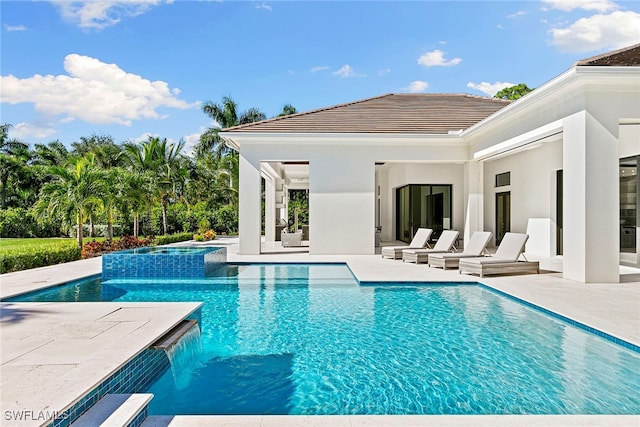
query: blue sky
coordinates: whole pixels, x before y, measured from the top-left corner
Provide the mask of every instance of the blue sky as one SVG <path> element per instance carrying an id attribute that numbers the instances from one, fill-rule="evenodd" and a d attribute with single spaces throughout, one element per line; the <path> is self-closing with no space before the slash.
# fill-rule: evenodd
<path id="1" fill-rule="evenodd" d="M 223 96 L 231 96 L 242 111 L 255 106 L 271 118 L 289 103 L 301 112 L 390 93 L 465 93 L 490 96 L 503 87 L 523 82 L 534 88 L 567 70 L 577 60 L 640 42 L 640 1 L 585 0 L 487 1 L 191 1 L 180 0 L 74 1 L 0 1 L 1 32 L 0 122 L 14 125 L 9 136 L 33 144 L 59 140 L 67 145 L 91 134 L 109 134 L 118 142 L 145 140 L 149 134 L 174 141 L 184 138 L 192 146 L 205 129 L 213 124 L 200 108 L 204 101 L 220 102 Z"/>

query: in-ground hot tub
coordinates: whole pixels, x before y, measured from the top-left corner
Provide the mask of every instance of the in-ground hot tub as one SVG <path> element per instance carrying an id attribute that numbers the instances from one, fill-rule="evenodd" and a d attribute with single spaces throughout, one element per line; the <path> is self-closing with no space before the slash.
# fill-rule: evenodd
<path id="1" fill-rule="evenodd" d="M 226 264 L 227 255 L 225 247 L 144 247 L 106 254 L 102 256 L 102 280 L 126 278 L 200 278 L 205 277 Z"/>

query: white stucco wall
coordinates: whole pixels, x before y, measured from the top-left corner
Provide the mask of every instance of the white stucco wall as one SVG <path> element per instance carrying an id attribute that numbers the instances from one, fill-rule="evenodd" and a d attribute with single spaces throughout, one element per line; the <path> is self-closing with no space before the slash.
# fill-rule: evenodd
<path id="1" fill-rule="evenodd" d="M 464 164 L 455 163 L 390 163 L 385 166 L 381 181 L 381 210 L 382 240 L 397 240 L 395 223 L 395 192 L 397 188 L 410 184 L 427 184 L 436 185 L 441 184 L 452 185 L 452 228 L 463 233 L 464 227 Z"/>
<path id="2" fill-rule="evenodd" d="M 495 243 L 496 229 L 495 194 L 502 192 L 511 192 L 511 232 L 526 233 L 530 218 L 548 219 L 549 225 L 546 236 L 530 236 L 530 239 L 540 239 L 555 243 L 555 230 L 556 202 L 555 197 L 556 171 L 562 168 L 562 142 L 559 138 L 553 141 L 547 142 L 536 148 L 518 153 L 510 156 L 484 162 L 484 230 L 493 232 L 493 244 Z M 510 171 L 511 181 L 510 186 L 495 187 L 495 175 Z M 550 249 L 538 255 L 551 256 Z"/>
<path id="3" fill-rule="evenodd" d="M 635 156 L 640 154 L 640 116 L 636 119 L 639 124 L 621 124 L 619 127 L 619 154 L 620 158 Z"/>

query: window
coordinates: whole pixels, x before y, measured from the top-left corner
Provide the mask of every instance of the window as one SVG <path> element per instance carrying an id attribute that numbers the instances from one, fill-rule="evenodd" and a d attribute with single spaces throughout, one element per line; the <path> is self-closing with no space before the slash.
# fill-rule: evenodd
<path id="1" fill-rule="evenodd" d="M 504 172 L 506 173 L 496 174 L 495 181 L 495 187 L 509 186 L 510 184 L 510 172 Z"/>

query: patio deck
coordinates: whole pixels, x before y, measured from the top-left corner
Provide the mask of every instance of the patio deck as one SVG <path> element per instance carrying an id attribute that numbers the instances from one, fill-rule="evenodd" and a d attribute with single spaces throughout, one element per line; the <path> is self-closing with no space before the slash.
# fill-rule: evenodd
<path id="1" fill-rule="evenodd" d="M 2 303 L 1 360 L 0 374 L 3 392 L 0 401 L 2 412 L 15 409 L 38 411 L 61 411 L 85 392 L 89 383 L 109 373 L 146 347 L 194 309 L 194 304 L 170 303 Z M 583 284 L 562 279 L 561 273 L 543 272 L 538 275 L 519 275 L 479 278 L 474 276 L 460 275 L 457 270 L 432 269 L 423 264 L 412 264 L 382 258 L 378 255 L 340 256 L 320 256 L 298 251 L 278 251 L 275 246 L 262 255 L 237 255 L 237 238 L 222 238 L 204 245 L 228 247 L 228 262 L 346 262 L 360 282 L 396 281 L 417 282 L 469 281 L 481 283 L 636 345 L 640 345 L 640 270 L 621 267 L 621 284 Z M 226 425 L 418 425 L 450 426 L 455 425 L 559 425 L 566 426 L 589 425 L 623 426 L 640 424 L 640 414 L 632 416 L 410 416 L 272 417 L 263 416 L 221 417 L 184 416 L 149 418 L 145 426 L 205 426 L 214 422 Z M 100 273 L 100 262 L 98 258 L 8 274 L 0 276 L 0 298 Z M 25 426 L 46 424 L 41 419 L 17 424 Z"/>

